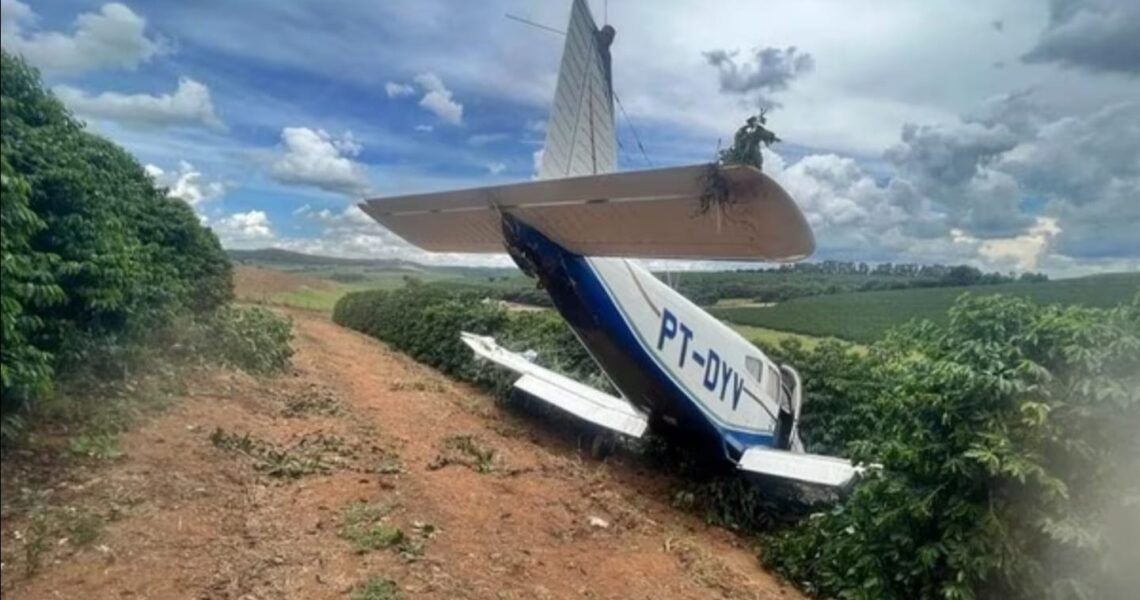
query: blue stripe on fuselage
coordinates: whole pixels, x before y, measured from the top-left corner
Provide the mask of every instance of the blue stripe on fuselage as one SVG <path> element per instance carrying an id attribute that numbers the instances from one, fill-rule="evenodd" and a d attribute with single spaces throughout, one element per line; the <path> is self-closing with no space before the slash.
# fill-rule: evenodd
<path id="1" fill-rule="evenodd" d="M 632 403 L 676 417 L 685 425 L 715 436 L 739 452 L 748 446 L 771 446 L 773 439 L 772 435 L 736 430 L 714 422 L 706 415 L 698 400 L 674 380 L 670 373 L 641 342 L 603 281 L 584 257 L 569 252 L 534 229 L 508 216 L 514 222 L 504 229 L 511 247 L 530 256 L 536 271 L 559 311 L 595 359 L 619 389 Z"/>

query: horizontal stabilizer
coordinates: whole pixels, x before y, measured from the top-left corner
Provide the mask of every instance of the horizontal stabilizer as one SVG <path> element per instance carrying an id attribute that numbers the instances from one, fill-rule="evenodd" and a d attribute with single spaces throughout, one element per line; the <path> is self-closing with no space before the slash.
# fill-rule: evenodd
<path id="1" fill-rule="evenodd" d="M 849 460 L 833 457 L 801 453 L 762 447 L 750 447 L 745 450 L 738 463 L 739 468 L 746 471 L 814 484 L 835 487 L 843 487 L 864 469 L 852 465 Z"/>
<path id="2" fill-rule="evenodd" d="M 562 375 L 534 364 L 519 354 L 508 351 L 497 344 L 493 338 L 462 332 L 461 338 L 476 354 L 522 375 L 514 386 L 584 420 L 608 429 L 634 437 L 641 437 L 647 428 L 648 422 L 646 416 L 624 399 L 609 395 Z"/>
<path id="3" fill-rule="evenodd" d="M 721 167 L 724 198 L 701 208 L 709 164 L 651 170 L 623 172 L 368 200 L 361 204 L 363 211 L 405 240 L 428 251 L 498 253 L 505 252 L 500 213 L 511 214 L 571 252 L 582 256 L 790 261 L 806 257 L 814 250 L 814 238 L 804 217 L 790 196 L 773 180 L 751 166 Z"/>

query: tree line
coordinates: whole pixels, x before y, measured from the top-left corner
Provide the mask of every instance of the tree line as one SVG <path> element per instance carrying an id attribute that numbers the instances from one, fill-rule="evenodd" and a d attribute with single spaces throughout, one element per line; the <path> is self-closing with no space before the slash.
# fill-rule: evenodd
<path id="1" fill-rule="evenodd" d="M 744 299 L 762 303 L 781 302 L 800 297 L 845 293 L 931 287 L 956 287 L 994 285 L 1016 282 L 1045 282 L 1049 277 L 1038 273 L 1009 274 L 987 273 L 968 265 L 924 265 L 908 263 L 884 263 L 873 266 L 863 262 L 828 261 L 790 264 L 768 269 L 740 269 L 732 271 L 706 271 L 665 274 L 663 278 L 673 281 L 677 290 L 698 304 L 709 305 L 725 299 Z"/>
<path id="2" fill-rule="evenodd" d="M 1048 277 L 1042 273 L 1030 272 L 1004 274 L 996 272 L 987 273 L 968 265 L 952 265 L 885 262 L 873 265 L 865 262 L 827 260 L 815 262 L 805 262 L 782 265 L 773 270 L 784 272 L 912 278 L 943 281 L 947 285 L 962 285 L 1008 283 L 1016 281 L 1029 282 L 1047 281 Z"/>

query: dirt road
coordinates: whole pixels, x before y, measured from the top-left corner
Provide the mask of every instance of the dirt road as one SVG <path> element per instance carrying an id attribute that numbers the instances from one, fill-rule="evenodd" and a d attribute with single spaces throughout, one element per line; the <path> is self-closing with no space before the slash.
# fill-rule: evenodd
<path id="1" fill-rule="evenodd" d="M 190 383 L 191 392 L 171 409 L 122 438 L 123 456 L 60 491 L 115 512 L 97 543 L 45 565 L 33 578 L 5 567 L 4 598 L 345 598 L 360 593 L 365 580 L 391 579 L 403 597 L 456 598 L 800 598 L 797 593 L 761 570 L 754 555 L 732 536 L 669 507 L 669 482 L 616 460 L 601 464 L 581 458 L 571 442 L 497 408 L 490 398 L 386 349 L 381 343 L 336 326 L 320 315 L 295 311 L 294 372 L 269 379 L 217 371 Z"/>

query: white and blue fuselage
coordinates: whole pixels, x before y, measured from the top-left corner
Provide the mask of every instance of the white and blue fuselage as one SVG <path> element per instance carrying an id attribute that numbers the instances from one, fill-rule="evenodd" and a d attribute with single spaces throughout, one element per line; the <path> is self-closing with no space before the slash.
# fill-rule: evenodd
<path id="1" fill-rule="evenodd" d="M 585 257 L 573 254 L 528 225 L 510 216 L 504 216 L 503 230 L 509 253 L 526 273 L 537 278 L 548 291 L 555 306 L 623 397 L 656 421 L 670 425 L 675 430 L 697 434 L 718 442 L 727 456 L 735 461 L 747 447 L 761 446 L 787 448 L 792 424 L 789 406 L 780 404 L 782 371 L 750 342 L 636 264 L 626 259 Z"/>

